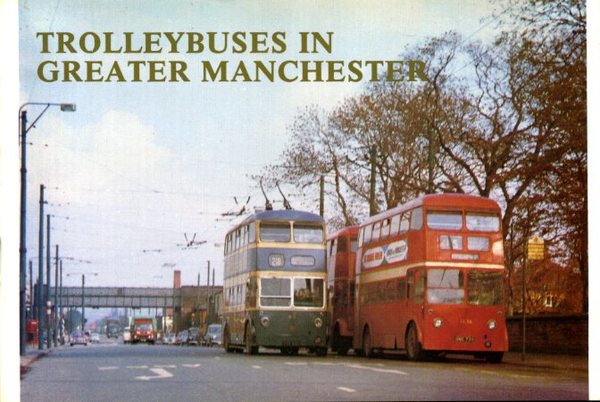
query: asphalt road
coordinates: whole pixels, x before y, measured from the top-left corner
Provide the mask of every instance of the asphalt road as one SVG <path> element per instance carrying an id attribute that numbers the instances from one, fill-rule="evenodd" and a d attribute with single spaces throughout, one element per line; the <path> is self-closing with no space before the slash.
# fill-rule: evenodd
<path id="1" fill-rule="evenodd" d="M 277 351 L 262 350 L 260 355 L 227 354 L 220 348 L 156 345 L 129 345 L 103 340 L 102 344 L 68 347 L 54 352 L 32 364 L 31 369 L 21 380 L 21 401 L 101 401 L 114 400 L 133 401 L 264 400 L 276 401 L 339 400 L 549 400 L 588 399 L 588 379 L 586 374 L 500 364 L 494 365 L 471 359 L 448 358 L 442 361 L 416 363 L 408 361 L 401 355 L 377 359 L 335 356 L 319 357 L 302 353 L 298 356 L 283 356 Z"/>

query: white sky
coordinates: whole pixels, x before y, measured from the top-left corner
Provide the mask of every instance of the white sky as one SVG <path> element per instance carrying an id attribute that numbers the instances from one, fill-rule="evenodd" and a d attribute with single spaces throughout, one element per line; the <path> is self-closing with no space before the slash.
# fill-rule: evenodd
<path id="1" fill-rule="evenodd" d="M 364 84 L 201 83 L 191 70 L 192 83 L 43 83 L 36 78 L 35 68 L 48 55 L 40 55 L 40 42 L 35 36 L 37 31 L 100 32 L 229 31 L 285 31 L 289 50 L 281 57 L 293 60 L 297 55 L 297 31 L 334 32 L 332 59 L 396 59 L 404 47 L 453 29 L 472 38 L 489 39 L 493 25 L 481 20 L 494 9 L 485 1 L 474 0 L 400 1 L 167 1 L 118 1 L 0 0 L 3 56 L 1 82 L 2 141 L 0 145 L 2 180 L 2 262 L 0 276 L 1 301 L 6 322 L 18 323 L 18 222 L 19 206 L 18 107 L 26 102 L 76 102 L 76 113 L 61 113 L 58 108 L 50 108 L 28 135 L 28 161 L 27 258 L 32 260 L 37 273 L 39 184 L 46 184 L 47 213 L 54 214 L 51 244 L 59 244 L 62 256 L 91 261 L 90 265 L 67 260 L 62 264 L 66 273 L 98 272 L 98 276 L 86 278 L 87 286 L 172 286 L 172 270 L 181 269 L 183 285 L 195 284 L 198 271 L 205 283 L 207 259 L 216 270 L 218 284 L 222 279 L 222 250 L 219 245 L 232 222 L 219 220 L 221 213 L 236 208 L 233 198 L 244 199 L 251 194 L 250 206 L 263 206 L 264 200 L 247 176 L 276 161 L 289 139 L 286 129 L 299 109 L 313 102 L 328 109 L 362 89 Z M 590 177 L 599 177 L 595 157 L 598 141 L 590 134 Z M 185 59 L 192 69 L 206 56 L 159 55 L 154 59 Z M 181 250 L 185 234 L 208 242 L 194 250 Z M 296 206 L 317 212 L 318 206 L 296 194 L 289 200 Z M 593 244 L 597 234 L 593 223 L 590 228 L 592 254 L 590 259 L 591 287 L 595 285 Z M 590 33 L 590 57 L 596 57 L 599 42 L 596 30 Z M 590 206 L 597 205 L 599 190 L 590 180 Z M 590 90 L 590 110 L 598 110 L 597 91 Z M 598 23 L 597 3 L 590 2 L 589 18 Z M 65 277 L 64 285 L 79 285 L 80 277 Z M 42 109 L 28 107 L 30 123 Z M 593 73 L 589 77 L 591 88 L 599 88 Z M 590 312 L 595 310 L 594 292 L 590 292 Z M 4 350 L 14 354 L 14 337 Z M 277 193 L 269 193 L 270 199 L 280 199 Z M 589 211 L 593 222 L 597 222 L 594 211 Z M 14 377 L 3 376 L 3 385 Z M 598 124 L 592 119 L 591 134 Z M 99 60 L 111 59 L 94 55 Z"/>
<path id="2" fill-rule="evenodd" d="M 46 184 L 47 212 L 53 215 L 51 244 L 59 244 L 61 255 L 93 262 L 86 264 L 64 261 L 65 272 L 98 272 L 85 285 L 171 286 L 173 269 L 182 270 L 182 284 L 196 284 L 198 271 L 205 282 L 207 259 L 216 270 L 217 284 L 222 280 L 222 249 L 214 244 L 220 244 L 231 222 L 220 220 L 220 214 L 235 208 L 234 195 L 240 200 L 251 196 L 250 207 L 263 205 L 262 195 L 247 176 L 278 159 L 288 142 L 287 128 L 300 108 L 313 103 L 329 108 L 365 87 L 363 83 L 326 83 L 202 83 L 198 77 L 199 60 L 238 60 L 233 55 L 128 55 L 124 59 L 177 59 L 187 61 L 190 83 L 43 83 L 35 74 L 42 60 L 114 60 L 111 56 L 97 54 L 93 56 L 41 54 L 41 39 L 36 39 L 36 32 L 71 32 L 77 35 L 86 32 L 114 32 L 117 41 L 121 32 L 207 31 L 286 32 L 287 51 L 281 55 L 259 55 L 258 60 L 298 58 L 298 31 L 334 32 L 332 55 L 320 54 L 310 58 L 395 60 L 404 47 L 449 30 L 480 36 L 490 32 L 481 20 L 493 11 L 485 1 L 448 1 L 413 2 L 391 1 L 338 2 L 222 1 L 185 2 L 151 1 L 28 1 L 20 2 L 20 102 L 76 102 L 77 113 L 61 113 L 57 108 L 49 109 L 29 135 L 28 160 L 28 193 L 27 240 L 28 256 L 37 268 L 39 184 Z M 184 242 L 184 233 L 208 242 L 194 250 L 183 250 L 177 245 Z M 319 207 L 296 192 L 291 204 L 317 212 Z M 28 107 L 30 122 L 41 108 Z M 66 285 L 79 284 L 77 276 L 64 279 Z M 282 199 L 277 193 L 269 193 L 270 199 Z"/>

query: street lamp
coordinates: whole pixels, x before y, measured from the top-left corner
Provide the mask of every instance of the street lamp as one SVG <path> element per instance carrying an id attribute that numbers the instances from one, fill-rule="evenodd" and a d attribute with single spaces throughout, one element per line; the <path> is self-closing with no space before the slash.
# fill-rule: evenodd
<path id="1" fill-rule="evenodd" d="M 61 111 L 72 112 L 76 111 L 76 105 L 68 103 L 49 103 L 29 102 L 24 104 L 19 109 L 20 129 L 19 138 L 20 136 L 21 166 L 20 172 L 21 178 L 20 209 L 20 244 L 19 248 L 20 260 L 19 266 L 20 270 L 20 355 L 24 355 L 26 351 L 25 324 L 26 318 L 25 293 L 26 285 L 26 202 L 26 135 L 28 132 L 42 116 L 50 106 L 60 106 Z M 45 106 L 41 113 L 35 118 L 31 125 L 27 126 L 27 115 L 26 106 Z"/>
<path id="2" fill-rule="evenodd" d="M 85 279 L 85 273 L 80 274 L 78 273 L 67 273 L 67 276 L 81 275 L 82 279 L 82 286 L 81 284 L 82 290 L 81 306 L 82 310 L 81 317 L 81 322 L 82 326 L 81 330 L 84 331 L 85 323 L 85 312 L 84 308 L 85 304 L 84 299 Z M 88 275 L 91 275 L 96 276 L 99 274 L 95 272 L 88 273 Z"/>

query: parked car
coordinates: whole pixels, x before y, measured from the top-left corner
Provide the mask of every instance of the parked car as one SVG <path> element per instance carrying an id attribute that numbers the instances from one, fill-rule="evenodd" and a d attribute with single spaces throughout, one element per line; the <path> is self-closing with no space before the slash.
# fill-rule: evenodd
<path id="1" fill-rule="evenodd" d="M 123 342 L 126 343 L 130 343 L 131 341 L 131 335 L 130 328 L 125 328 L 123 332 Z"/>
<path id="2" fill-rule="evenodd" d="M 87 341 L 88 343 L 87 337 L 84 332 L 80 331 L 76 330 L 78 331 L 73 331 L 70 335 L 70 346 L 74 346 L 76 344 L 82 344 L 87 347 Z"/>
<path id="3" fill-rule="evenodd" d="M 186 345 L 188 340 L 189 335 L 187 330 L 184 330 L 179 333 L 177 338 L 178 340 L 177 344 L 182 345 Z"/>
<path id="4" fill-rule="evenodd" d="M 199 345 L 200 337 L 201 337 L 199 329 L 200 328 L 192 327 L 188 329 L 188 344 L 191 345 Z"/>
<path id="5" fill-rule="evenodd" d="M 210 347 L 214 345 L 222 345 L 222 324 L 210 324 L 204 337 L 204 344 Z"/>
<path id="6" fill-rule="evenodd" d="M 94 332 L 92 332 L 89 339 L 91 343 L 100 343 L 100 337 L 98 333 Z"/>

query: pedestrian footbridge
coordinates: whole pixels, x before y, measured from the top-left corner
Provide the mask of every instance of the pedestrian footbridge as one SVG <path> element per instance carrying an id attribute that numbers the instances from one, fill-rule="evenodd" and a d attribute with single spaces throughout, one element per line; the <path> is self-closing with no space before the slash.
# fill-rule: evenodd
<path id="1" fill-rule="evenodd" d="M 58 305 L 65 307 L 79 307 L 102 308 L 106 307 L 111 308 L 117 307 L 140 308 L 172 308 L 181 307 L 181 292 L 178 288 L 124 287 L 62 287 L 62 292 L 59 286 L 57 297 Z M 53 301 L 55 288 L 51 289 L 50 293 Z"/>

